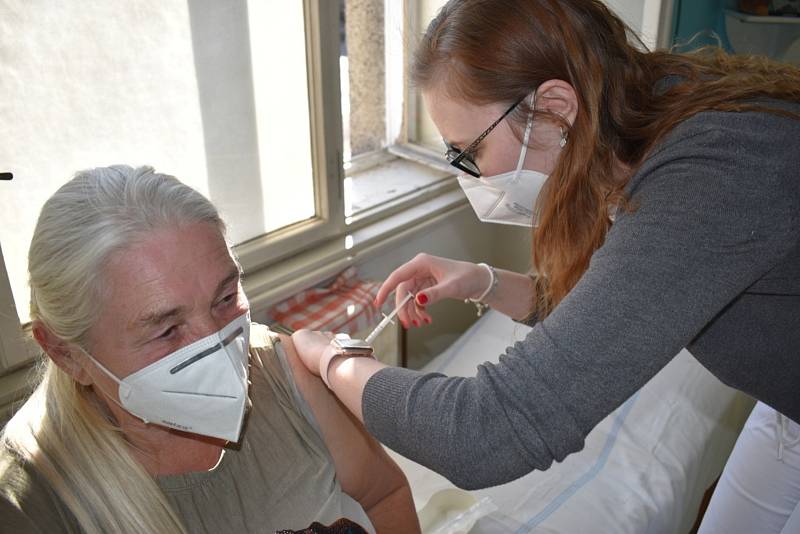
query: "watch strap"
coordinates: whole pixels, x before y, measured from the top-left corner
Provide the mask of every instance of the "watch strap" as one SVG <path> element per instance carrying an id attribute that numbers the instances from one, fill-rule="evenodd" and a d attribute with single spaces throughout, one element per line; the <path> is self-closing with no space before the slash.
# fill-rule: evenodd
<path id="1" fill-rule="evenodd" d="M 320 376 L 327 387 L 331 390 L 331 385 L 328 380 L 328 374 L 331 363 L 334 358 L 339 357 L 344 355 L 341 351 L 327 349 L 323 351 L 323 355 L 320 361 Z"/>
<path id="2" fill-rule="evenodd" d="M 372 347 L 361 339 L 353 339 L 345 334 L 337 334 L 330 344 L 331 349 L 326 349 L 321 357 L 319 370 L 321 378 L 328 388 L 331 389 L 331 385 L 328 379 L 328 375 L 332 361 L 338 357 L 369 357 L 374 358 Z"/>

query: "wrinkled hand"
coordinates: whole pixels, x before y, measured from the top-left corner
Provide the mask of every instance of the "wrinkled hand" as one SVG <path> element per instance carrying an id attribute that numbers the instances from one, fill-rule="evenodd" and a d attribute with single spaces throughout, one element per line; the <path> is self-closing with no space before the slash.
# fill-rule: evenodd
<path id="1" fill-rule="evenodd" d="M 441 300 L 449 298 L 456 299 L 477 298 L 491 282 L 491 276 L 486 269 L 472 263 L 448 259 L 421 253 L 391 273 L 381 286 L 375 301 L 379 308 L 391 292 L 395 290 L 395 305 L 399 305 L 403 298 L 410 292 L 415 295 L 398 313 L 398 317 L 407 329 L 410 325 L 418 326 L 433 322 L 425 307 Z"/>
<path id="2" fill-rule="evenodd" d="M 332 350 L 330 346 L 330 342 L 333 338 L 333 334 L 328 332 L 313 331 L 305 329 L 301 329 L 294 332 L 291 337 L 296 351 L 301 360 L 310 372 L 316 376 L 320 376 L 320 361 L 325 350 L 327 349 Z"/>

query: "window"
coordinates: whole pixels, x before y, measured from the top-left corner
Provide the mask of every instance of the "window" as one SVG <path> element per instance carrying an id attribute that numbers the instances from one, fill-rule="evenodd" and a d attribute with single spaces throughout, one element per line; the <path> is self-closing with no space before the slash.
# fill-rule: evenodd
<path id="1" fill-rule="evenodd" d="M 409 126 L 408 137 L 409 141 L 435 152 L 438 157 L 445 152 L 445 147 L 440 135 L 432 121 L 425 107 L 424 101 L 419 93 L 411 90 L 409 105 Z M 413 27 L 416 35 L 422 35 L 427 28 L 428 23 L 433 19 L 441 7 L 445 4 L 445 0 L 420 0 L 412 19 Z"/>
<path id="2" fill-rule="evenodd" d="M 23 0 L 8 0 L 0 12 L 0 95 L 0 164 L 15 175 L 13 181 L 0 181 L 0 307 L 0 336 L 29 321 L 26 253 L 42 203 L 76 170 L 118 163 L 153 165 L 158 171 L 171 173 L 213 199 L 230 227 L 230 236 L 249 275 L 310 249 L 329 250 L 341 256 L 354 253 L 352 233 L 376 221 L 396 221 L 397 213 L 419 201 L 454 188 L 453 174 L 441 158 L 441 143 L 418 96 L 407 87 L 409 49 L 443 0 L 244 0 L 228 2 L 205 0 L 146 0 L 92 4 L 55 3 L 42 10 Z M 10 346 L 0 346 L 0 370 L 12 367 L 28 357 L 10 358 Z"/>
<path id="3" fill-rule="evenodd" d="M 335 140 L 326 145 L 325 129 L 339 128 L 336 114 L 326 113 L 322 88 L 332 76 L 324 69 L 327 33 L 320 22 L 326 20 L 331 3 L 322 0 L 303 2 L 268 0 L 233 2 L 154 0 L 92 4 L 58 3 L 42 9 L 21 0 L 5 2 L 0 17 L 0 91 L 3 96 L 0 108 L 0 163 L 15 176 L 0 187 L 0 241 L 11 294 L 0 285 L 0 302 L 24 323 L 29 319 L 26 253 L 41 205 L 75 170 L 118 163 L 147 164 L 174 175 L 213 199 L 228 222 L 233 242 L 253 245 L 243 251 L 253 266 L 341 231 L 341 165 Z"/>
<path id="4" fill-rule="evenodd" d="M 344 169 L 344 207 L 347 224 L 369 219 L 371 213 L 405 205 L 402 198 L 414 203 L 422 195 L 452 187 L 452 170 L 442 161 L 443 145 L 425 110 L 420 97 L 409 84 L 408 66 L 414 46 L 433 14 L 444 4 L 444 0 L 344 0 L 340 17 L 340 72 L 342 103 Z"/>

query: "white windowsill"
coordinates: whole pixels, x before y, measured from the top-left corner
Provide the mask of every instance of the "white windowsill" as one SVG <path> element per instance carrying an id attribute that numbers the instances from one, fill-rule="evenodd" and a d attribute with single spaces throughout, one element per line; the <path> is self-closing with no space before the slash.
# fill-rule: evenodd
<path id="1" fill-rule="evenodd" d="M 412 145 L 394 145 L 384 152 L 360 159 L 347 171 L 350 190 L 346 193 L 346 225 L 344 233 L 307 247 L 297 254 L 249 271 L 245 268 L 244 288 L 253 310 L 257 313 L 304 289 L 314 286 L 334 276 L 349 266 L 387 252 L 416 234 L 439 223 L 443 218 L 469 206 L 456 181 L 451 167 L 431 150 Z"/>

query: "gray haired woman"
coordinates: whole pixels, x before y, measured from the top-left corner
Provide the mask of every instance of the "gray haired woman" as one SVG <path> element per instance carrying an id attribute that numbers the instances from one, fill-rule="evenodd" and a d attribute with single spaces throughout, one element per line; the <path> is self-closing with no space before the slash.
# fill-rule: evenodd
<path id="1" fill-rule="evenodd" d="M 225 238 L 225 226 L 213 205 L 193 189 L 148 167 L 113 166 L 79 173 L 47 200 L 40 215 L 29 252 L 32 334 L 44 352 L 37 388 L 4 429 L 0 443 L 0 524 L 14 532 L 264 532 L 304 528 L 314 521 L 328 524 L 345 517 L 372 532 L 413 532 L 419 529 L 408 484 L 400 470 L 318 379 L 304 369 L 290 340 L 249 321 L 249 306 L 240 284 L 240 268 Z"/>

